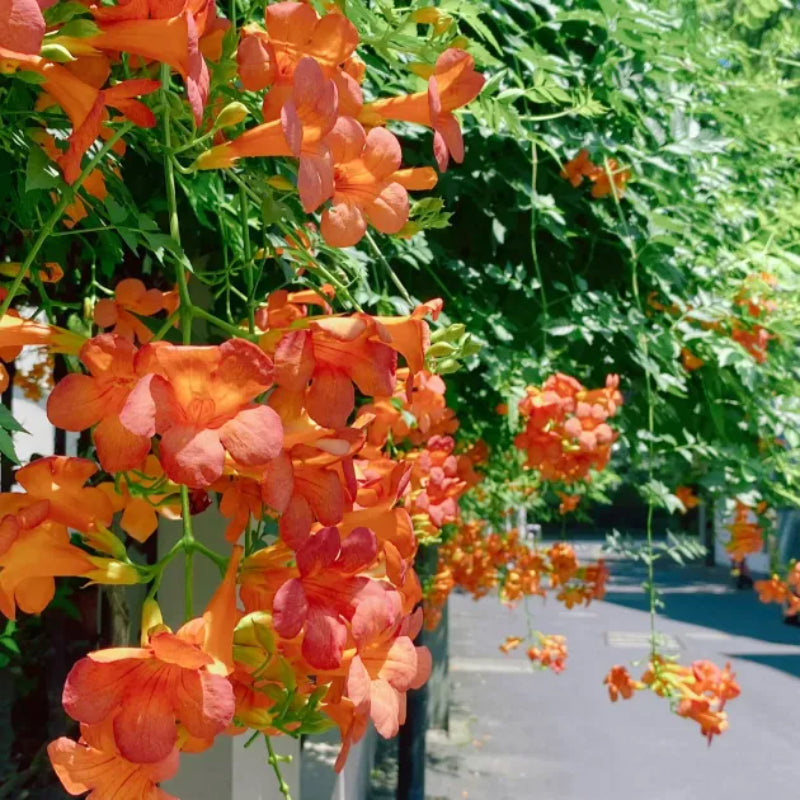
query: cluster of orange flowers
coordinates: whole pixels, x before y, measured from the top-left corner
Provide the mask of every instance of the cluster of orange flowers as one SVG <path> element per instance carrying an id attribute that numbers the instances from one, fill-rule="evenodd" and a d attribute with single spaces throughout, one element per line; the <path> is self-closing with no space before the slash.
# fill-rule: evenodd
<path id="1" fill-rule="evenodd" d="M 404 452 L 404 459 L 412 465 L 409 484 L 406 491 L 407 507 L 412 514 L 413 525 L 418 536 L 430 539 L 438 539 L 444 526 L 460 522 L 459 499 L 481 481 L 481 474 L 474 470 L 488 458 L 488 447 L 480 440 L 461 453 L 455 453 L 456 442 L 452 435 L 458 429 L 458 422 L 452 409 L 446 405 L 445 384 L 441 377 L 423 369 L 414 373 L 399 369 L 397 387 L 392 397 L 378 398 L 361 409 L 362 413 L 375 415 L 367 433 L 368 447 L 380 449 L 390 443 L 395 447 L 410 444 L 412 448 Z M 453 575 L 447 565 L 440 561 L 439 570 L 425 589 L 425 624 L 428 629 L 434 629 L 438 624 L 445 599 L 454 586 Z"/>
<path id="2" fill-rule="evenodd" d="M 734 561 L 740 561 L 749 554 L 760 552 L 764 547 L 763 528 L 758 522 L 758 517 L 764 513 L 767 508 L 765 503 L 760 503 L 755 509 L 737 499 L 735 505 L 734 518 L 732 522 L 725 526 L 730 533 L 730 539 L 724 546 Z"/>
<path id="3" fill-rule="evenodd" d="M 438 168 L 445 171 L 450 158 L 461 163 L 465 150 L 455 111 L 476 97 L 485 80 L 475 71 L 472 57 L 460 49 L 448 48 L 426 72 L 427 90 L 365 103 L 361 87 L 367 68 L 355 53 L 360 40 L 356 27 L 334 6 L 321 18 L 311 5 L 301 2 L 276 2 L 265 9 L 265 27 L 246 23 L 238 32 L 237 71 L 211 91 L 210 65 L 220 61 L 230 22 L 218 15 L 214 0 L 175 0 L 167 3 L 121 2 L 116 6 L 85 2 L 85 9 L 49 17 L 59 22 L 48 25 L 37 0 L 10 0 L 0 23 L 0 67 L 3 72 L 33 72 L 42 89 L 39 108 L 61 107 L 73 129 L 64 143 L 44 130 L 37 137 L 46 154 L 57 163 L 70 184 L 82 174 L 83 158 L 98 138 L 109 139 L 111 114 L 145 129 L 157 125 L 152 109 L 139 99 L 159 90 L 161 82 L 153 79 L 149 64 L 163 64 L 182 78 L 196 129 L 215 135 L 215 146 L 196 159 L 196 169 L 219 169 L 247 157 L 281 157 L 294 159 L 298 166 L 297 190 L 307 214 L 322 209 L 321 234 L 331 246 L 353 245 L 365 235 L 368 224 L 385 233 L 398 233 L 409 219 L 408 190 L 429 190 L 438 180 L 432 168 L 401 168 L 401 144 L 383 125 L 391 119 L 424 126 L 434 131 L 433 149 Z M 222 99 L 242 90 L 263 93 L 262 122 L 227 141 L 224 130 L 243 122 L 250 112 L 238 100 L 222 107 Z M 96 168 L 85 180 L 82 188 L 101 202 L 107 195 L 104 174 Z M 67 211 L 73 224 L 87 214 L 83 200 L 78 196 Z M 126 80 L 114 81 L 113 74 L 125 54 Z M 140 68 L 141 77 L 127 77 L 130 68 Z M 124 154 L 124 141 L 114 147 L 118 156 Z"/>
<path id="4" fill-rule="evenodd" d="M 528 658 L 534 663 L 538 663 L 542 669 L 550 669 L 557 674 L 565 670 L 568 653 L 566 639 L 563 635 L 548 635 L 538 634 L 538 645 L 530 646 L 527 652 Z"/>
<path id="5" fill-rule="evenodd" d="M 433 588 L 426 596 L 425 615 L 427 628 L 438 624 L 442 609 L 451 591 L 457 587 L 468 592 L 477 600 L 495 589 L 504 603 L 513 604 L 530 595 L 546 596 L 548 590 L 556 593 L 556 599 L 570 609 L 578 605 L 588 606 L 593 599 L 603 599 L 609 572 L 603 560 L 587 565 L 579 564 L 575 551 L 569 544 L 559 542 L 542 551 L 533 548 L 520 539 L 516 529 L 504 534 L 484 532 L 484 523 L 472 521 L 460 523 L 455 536 L 440 546 L 438 571 L 433 581 Z"/>
<path id="6" fill-rule="evenodd" d="M 787 617 L 791 617 L 800 613 L 800 562 L 795 562 L 788 570 L 784 580 L 777 574 L 772 574 L 769 579 L 755 582 L 754 587 L 761 602 L 781 604 L 784 608 L 784 612 Z"/>
<path id="7" fill-rule="evenodd" d="M 674 494 L 682 503 L 684 510 L 682 513 L 685 513 L 701 504 L 700 498 L 696 495 L 691 487 L 687 486 L 678 486 L 675 491 Z"/>
<path id="8" fill-rule="evenodd" d="M 603 198 L 613 193 L 618 197 L 622 197 L 631 176 L 630 170 L 620 168 L 615 158 L 608 159 L 607 169 L 592 162 L 586 149 L 581 149 L 575 157 L 565 163 L 560 173 L 560 177 L 569 181 L 574 188 L 578 187 L 586 177 L 592 184 L 591 195 L 595 198 Z"/>
<path id="9" fill-rule="evenodd" d="M 740 690 L 728 663 L 723 670 L 708 660 L 695 661 L 688 667 L 656 655 L 651 661 L 639 681 L 635 681 L 624 666 L 614 665 L 603 680 L 607 686 L 610 698 L 614 703 L 619 697 L 630 699 L 635 691 L 648 688 L 661 697 L 665 697 L 675 704 L 675 710 L 678 715 L 696 722 L 700 727 L 701 734 L 711 742 L 713 736 L 723 733 L 728 727 L 727 713 L 724 709 L 727 702 L 739 696 Z"/>
<path id="10" fill-rule="evenodd" d="M 566 639 L 563 635 L 547 635 L 539 633 L 537 637 L 537 645 L 530 646 L 527 651 L 527 655 L 531 662 L 538 665 L 542 669 L 550 669 L 557 674 L 563 671 L 566 667 L 566 660 L 568 655 Z M 507 654 L 519 647 L 524 641 L 521 637 L 509 636 L 499 647 L 500 651 Z"/>
<path id="11" fill-rule="evenodd" d="M 469 592 L 477 599 L 497 587 L 504 603 L 513 604 L 526 596 L 545 595 L 547 589 L 558 590 L 556 599 L 571 608 L 577 605 L 589 605 L 592 599 L 602 599 L 609 573 L 602 559 L 594 564 L 580 565 L 574 550 L 569 544 L 558 542 L 542 551 L 533 548 L 519 538 L 517 531 L 513 530 L 507 534 L 491 533 L 484 536 L 481 524 L 472 522 L 460 526 L 457 535 L 441 547 L 441 563 L 449 568 L 456 585 Z"/>
<path id="12" fill-rule="evenodd" d="M 777 310 L 777 303 L 768 296 L 777 285 L 777 278 L 770 273 L 763 272 L 748 276 L 734 299 L 734 304 L 743 309 L 752 320 L 762 320 Z M 757 322 L 733 320 L 732 325 L 731 337 L 741 345 L 759 363 L 766 363 L 769 340 L 776 338 Z"/>
<path id="13" fill-rule="evenodd" d="M 541 387 L 527 387 L 527 396 L 519 402 L 519 410 L 526 422 L 526 429 L 515 437 L 516 447 L 527 452 L 527 467 L 538 470 L 543 480 L 567 483 L 591 479 L 590 470 L 601 471 L 607 466 L 616 434 L 607 421 L 616 414 L 622 402 L 618 375 L 608 375 L 604 388 L 588 390 L 573 377 L 558 372 L 546 380 Z"/>
<path id="14" fill-rule="evenodd" d="M 165 293 L 143 292 L 125 282 L 101 312 L 101 321 L 114 329 L 91 338 L 8 314 L 0 322 L 0 348 L 42 345 L 75 355 L 86 371 L 67 374 L 50 393 L 47 408 L 52 424 L 69 431 L 91 430 L 100 467 L 118 479 L 86 487 L 99 468 L 91 460 L 62 457 L 44 458 L 17 471 L 17 481 L 25 491 L 0 497 L 0 612 L 40 613 L 52 598 L 57 576 L 78 575 L 102 583 L 158 583 L 161 571 L 129 562 L 124 542 L 108 530 L 115 520 L 132 538 L 143 542 L 156 530 L 159 515 L 174 518 L 203 511 L 216 491 L 232 547 L 225 579 L 206 612 L 174 633 L 155 616 L 144 625 L 141 647 L 112 649 L 90 654 L 72 669 L 64 693 L 65 710 L 83 726 L 80 742 L 61 738 L 50 746 L 51 761 L 68 791 L 96 791 L 98 797 L 145 797 L 155 781 L 173 773 L 181 750 L 204 750 L 216 736 L 249 728 L 270 733 L 298 730 L 320 712 L 340 726 L 343 743 L 338 768 L 371 719 L 382 736 L 393 736 L 404 718 L 404 692 L 425 681 L 431 665 L 428 651 L 411 643 L 422 623 L 420 585 L 412 565 L 418 545 L 408 508 L 418 512 L 423 493 L 434 521 L 452 480 L 461 488 L 475 480 L 473 455 L 456 456 L 438 432 L 412 460 L 392 460 L 377 444 L 389 430 L 374 409 L 385 408 L 403 382 L 435 383 L 423 369 L 429 334 L 425 316 L 438 313 L 440 301 L 421 307 L 404 317 L 336 316 L 315 292 L 274 292 L 259 311 L 258 343 L 236 337 L 220 345 L 177 345 L 150 339 L 126 318 L 135 302 L 138 316 L 170 309 Z M 98 783 L 81 783 L 89 765 L 102 758 L 111 766 Z M 279 541 L 265 545 L 260 540 L 263 521 L 276 518 Z M 430 413 L 430 433 L 452 424 L 448 413 Z M 356 409 L 356 389 L 374 401 Z M 398 355 L 407 363 L 398 381 Z M 121 792 L 128 775 L 134 788 Z M 207 554 L 202 541 L 191 546 Z"/>
<path id="15" fill-rule="evenodd" d="M 151 584 L 140 646 L 92 652 L 73 667 L 64 690 L 64 708 L 81 726 L 81 740 L 58 739 L 48 752 L 66 791 L 131 800 L 162 795 L 156 784 L 175 773 L 181 752 L 207 748 L 217 735 L 251 729 L 269 734 L 312 730 L 327 716 L 343 735 L 337 770 L 372 719 L 381 736 L 394 736 L 405 716 L 405 691 L 427 680 L 430 653 L 412 643 L 422 623 L 420 584 L 413 567 L 420 517 L 436 528 L 455 519 L 457 496 L 476 481 L 476 455 L 454 455 L 452 412 L 444 407 L 442 381 L 424 370 L 430 338 L 426 317 L 438 315 L 440 300 L 400 317 L 332 314 L 330 290 L 271 293 L 250 324 L 221 344 L 187 344 L 192 308 L 179 308 L 178 292 L 153 289 L 132 277 L 94 306 L 94 323 L 104 332 L 90 338 L 8 312 L 0 320 L 0 359 L 8 363 L 27 345 L 72 356 L 78 368 L 58 382 L 48 396 L 47 416 L 59 430 L 90 431 L 97 461 L 60 457 L 33 462 L 16 473 L 23 492 L 0 498 L 0 609 L 7 617 L 42 611 L 54 595 L 54 578 L 73 575 L 104 583 Z M 367 66 L 356 56 L 359 32 L 335 4 L 321 15 L 307 2 L 268 4 L 263 25 L 246 24 L 234 32 L 211 0 L 84 2 L 8 0 L 0 17 L 0 70 L 38 86 L 37 106 L 55 120 L 33 137 L 71 185 L 80 186 L 64 213 L 69 227 L 85 217 L 90 196 L 102 202 L 125 149 L 121 120 L 145 129 L 159 122 L 146 97 L 163 88 L 161 104 L 185 119 L 195 138 L 167 157 L 212 143 L 185 171 L 222 169 L 241 159 L 270 157 L 288 160 L 304 212 L 320 214 L 320 236 L 333 247 L 353 246 L 371 226 L 382 233 L 399 234 L 409 221 L 409 190 L 429 190 L 438 179 L 431 167 L 403 168 L 400 142 L 385 126 L 393 120 L 432 128 L 434 160 L 441 171 L 464 158 L 464 143 L 454 111 L 472 101 L 485 82 L 465 50 L 447 48 L 430 67 L 414 66 L 428 83 L 422 92 L 366 101 L 361 88 Z M 225 578 L 204 614 L 172 633 L 152 601 L 167 563 L 181 550 L 206 556 L 225 569 Z M 183 519 L 184 534 L 176 549 L 154 566 L 130 562 L 124 542 L 109 530 L 113 523 L 138 542 L 155 532 L 159 516 Z M 227 521 L 228 557 L 214 553 L 191 533 L 191 517 L 206 510 L 215 494 Z M 162 335 L 180 314 L 186 343 L 178 346 L 154 335 L 142 319 L 163 313 Z M 239 134 L 251 111 L 232 97 L 258 92 L 260 120 Z M 406 417 L 386 421 L 394 402 L 405 396 L 417 424 L 403 433 Z M 422 448 L 407 458 L 390 456 L 389 432 Z M 315 228 L 305 226 L 287 238 L 290 247 L 310 251 Z M 182 79 L 188 109 L 171 104 L 174 73 Z M 58 265 L 36 267 L 41 282 L 54 282 L 64 274 Z M 417 20 L 443 31 L 446 18 L 439 14 Z M 0 273 L 25 279 L 18 263 L 4 263 Z M 235 64 L 221 64 L 232 41 L 237 41 Z M 88 161 L 106 141 L 107 164 Z M 294 191 L 294 183 L 275 175 L 282 191 Z M 98 466 L 115 480 L 96 483 Z M 175 133 L 165 112 L 165 134 Z M 357 394 L 372 402 L 357 408 Z"/>
<path id="16" fill-rule="evenodd" d="M 777 310 L 777 303 L 769 296 L 777 285 L 777 278 L 769 272 L 747 275 L 739 291 L 733 299 L 734 305 L 744 311 L 744 319 L 731 318 L 726 325 L 724 320 L 698 319 L 692 312 L 692 306 L 687 307 L 685 317 L 688 321 L 698 323 L 704 330 L 713 330 L 727 335 L 742 346 L 753 358 L 757 363 L 764 364 L 767 359 L 769 342 L 776 337 L 767 330 L 760 322 Z M 680 356 L 683 367 L 690 373 L 704 366 L 705 361 L 687 347 L 682 347 Z M 654 291 L 648 298 L 648 305 L 652 308 L 678 317 L 682 311 L 675 303 L 665 307 L 658 299 Z"/>

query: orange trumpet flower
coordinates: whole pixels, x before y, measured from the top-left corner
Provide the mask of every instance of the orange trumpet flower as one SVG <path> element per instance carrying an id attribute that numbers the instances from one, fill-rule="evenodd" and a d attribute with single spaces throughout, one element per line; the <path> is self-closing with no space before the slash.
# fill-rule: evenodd
<path id="1" fill-rule="evenodd" d="M 319 669 L 331 670 L 340 667 L 348 633 L 348 624 L 357 643 L 370 637 L 375 630 L 382 630 L 396 623 L 400 612 L 400 597 L 388 585 L 360 574 L 369 568 L 376 559 L 377 541 L 374 533 L 367 528 L 358 528 L 342 539 L 336 527 L 323 528 L 311 537 L 296 552 L 299 577 L 289 579 L 275 592 L 272 611 L 275 631 L 284 639 L 292 639 L 303 633 L 302 654 L 309 664 Z"/>
<path id="2" fill-rule="evenodd" d="M 208 487 L 222 475 L 226 452 L 244 466 L 260 465 L 272 460 L 282 453 L 283 433 L 280 417 L 268 406 L 254 404 L 253 400 L 273 384 L 273 362 L 255 345 L 242 339 L 232 339 L 219 346 L 176 346 L 162 341 L 145 345 L 136 357 L 136 373 L 142 377 L 127 397 L 119 417 L 122 426 L 133 436 L 149 439 L 157 433 L 161 436 L 159 454 L 166 474 L 171 480 L 196 488 Z"/>
<path id="3" fill-rule="evenodd" d="M 361 314 L 348 317 L 331 317 L 312 320 L 308 328 L 287 332 L 274 347 L 270 333 L 264 335 L 262 346 L 275 348 L 276 383 L 291 392 L 305 392 L 305 408 L 310 417 L 321 426 L 337 429 L 344 427 L 355 405 L 354 382 L 366 396 L 391 396 L 395 386 L 396 353 L 386 341 L 391 338 L 373 317 Z"/>
<path id="4" fill-rule="evenodd" d="M 619 698 L 628 699 L 632 697 L 635 690 L 644 688 L 644 684 L 638 681 L 633 680 L 626 667 L 619 665 L 615 665 L 610 670 L 603 681 L 606 686 L 607 684 L 610 700 L 615 703 Z"/>
<path id="5" fill-rule="evenodd" d="M 367 644 L 361 647 L 351 661 L 346 681 L 347 695 L 355 704 L 358 711 L 370 715 L 377 731 L 384 738 L 395 737 L 406 716 L 405 692 L 422 686 L 430 675 L 432 664 L 430 652 L 427 647 L 415 647 L 412 640 L 421 627 L 422 615 L 416 614 L 413 623 L 416 630 L 411 629 L 404 635 L 392 637 L 393 629 L 384 631 Z"/>
<path id="6" fill-rule="evenodd" d="M 686 486 L 678 486 L 673 494 L 680 500 L 685 510 L 683 513 L 696 507 L 700 504 L 700 500 L 690 487 Z"/>
<path id="7" fill-rule="evenodd" d="M 193 3 L 183 2 L 168 4 L 152 4 L 141 2 L 131 2 L 112 9 L 100 8 L 94 15 L 100 27 L 100 32 L 82 40 L 83 44 L 101 51 L 127 53 L 160 63 L 168 64 L 184 78 L 188 100 L 198 126 L 202 121 L 204 107 L 208 97 L 210 76 L 207 65 L 200 49 L 198 20 L 192 9 Z M 163 6 L 175 16 L 163 17 Z"/>
<path id="8" fill-rule="evenodd" d="M 279 118 L 267 121 L 245 132 L 233 140 L 217 146 L 202 154 L 195 162 L 197 169 L 214 169 L 230 167 L 240 157 L 263 157 L 294 156 L 299 158 L 298 189 L 304 209 L 309 213 L 322 204 L 333 193 L 333 170 L 330 155 L 323 139 L 333 128 L 337 115 L 337 91 L 333 82 L 325 78 L 319 65 L 313 58 L 303 58 L 295 68 L 292 92 L 284 104 Z"/>
<path id="9" fill-rule="evenodd" d="M 0 319 L 0 352 L 6 348 L 13 349 L 19 354 L 19 348 L 29 345 L 36 346 L 46 346 L 53 353 L 77 354 L 86 340 L 84 336 L 59 327 L 21 318 L 14 312 L 9 312 Z"/>
<path id="10" fill-rule="evenodd" d="M 2 509 L 5 513 L 0 520 L 0 613 L 11 619 L 15 619 L 17 607 L 28 614 L 39 614 L 49 603 L 55 595 L 55 577 L 87 575 L 95 568 L 85 552 L 70 544 L 66 527 L 46 518 L 47 504 L 41 502 L 14 509 L 13 502 L 31 503 L 23 494 L 18 502 L 15 494 L 11 506 L 7 500 Z"/>
<path id="11" fill-rule="evenodd" d="M 396 120 L 414 123 L 434 128 L 434 154 L 440 170 L 445 172 L 450 157 L 460 164 L 464 159 L 464 146 L 461 131 L 453 111 L 471 102 L 479 93 L 485 81 L 484 77 L 474 70 L 474 59 L 467 52 L 450 47 L 440 55 L 428 83 L 427 91 L 403 96 L 378 100 L 363 107 L 359 120 L 368 125 L 382 124 L 386 120 Z"/>
<path id="12" fill-rule="evenodd" d="M 81 735 L 78 742 L 62 737 L 50 743 L 46 751 L 54 770 L 67 793 L 76 796 L 89 792 L 92 798 L 112 797 L 116 800 L 178 800 L 157 787 L 157 783 L 175 777 L 179 766 L 179 751 L 174 748 L 162 759 L 153 763 L 142 764 L 129 761 L 120 754 L 114 740 L 112 719 L 97 725 L 81 725 Z"/>
<path id="13" fill-rule="evenodd" d="M 106 526 L 110 525 L 113 514 L 113 508 L 106 494 L 98 488 L 83 486 L 97 471 L 95 463 L 87 459 L 62 456 L 51 456 L 34 461 L 16 472 L 15 479 L 33 500 L 47 501 L 49 506 L 47 515 L 50 520 L 82 532 L 88 531 L 97 523 Z"/>
<path id="14" fill-rule="evenodd" d="M 522 644 L 523 640 L 521 637 L 513 636 L 508 636 L 504 642 L 499 646 L 499 650 L 504 653 L 507 654 L 516 649 Z"/>
<path id="15" fill-rule="evenodd" d="M 320 18 L 312 6 L 301 2 L 279 2 L 266 6 L 265 22 L 268 41 L 267 58 L 274 60 L 275 67 L 272 85 L 263 102 L 262 113 L 266 121 L 279 118 L 285 100 L 290 94 L 297 66 L 304 57 L 311 57 L 319 64 L 326 78 L 335 84 L 339 100 L 339 113 L 353 117 L 358 114 L 363 102 L 359 81 L 351 74 L 348 67 L 359 40 L 357 29 L 345 16 L 335 10 Z"/>
<path id="16" fill-rule="evenodd" d="M 432 189 L 438 179 L 431 168 L 419 168 L 398 172 L 401 160 L 401 149 L 397 138 L 383 127 L 372 128 L 367 135 L 357 121 L 349 117 L 340 117 L 326 139 L 334 164 L 334 188 L 331 208 L 323 211 L 320 230 L 325 241 L 332 246 L 344 247 L 356 244 L 365 234 L 368 222 L 381 232 L 391 234 L 399 232 L 408 219 L 409 211 L 408 195 L 404 183 L 416 188 Z"/>
<path id="17" fill-rule="evenodd" d="M 66 181 L 72 184 L 81 173 L 81 159 L 98 137 L 104 133 L 104 125 L 108 118 L 108 109 L 113 108 L 140 127 L 153 127 L 156 122 L 154 113 L 135 97 L 151 93 L 161 86 L 156 80 L 140 79 L 124 81 L 104 89 L 99 89 L 82 80 L 65 67 L 40 59 L 26 66 L 43 77 L 42 87 L 64 110 L 73 124 L 73 131 L 69 138 L 69 149 L 58 159 Z"/>
<path id="18" fill-rule="evenodd" d="M 220 671 L 220 666 L 204 647 L 206 624 L 204 620 L 193 620 L 174 634 L 163 626 L 152 628 L 144 647 L 119 647 L 91 653 L 76 663 L 68 674 L 63 693 L 64 710 L 75 720 L 90 725 L 100 724 L 112 718 L 113 737 L 117 751 L 124 759 L 140 764 L 155 764 L 169 757 L 177 744 L 177 719 L 193 737 L 210 740 L 230 724 L 235 709 L 232 686 Z"/>
<path id="19" fill-rule="evenodd" d="M 46 28 L 40 5 L 34 0 L 5 0 L 0 11 L 0 59 L 8 59 L 14 61 L 22 61 L 39 55 Z"/>
<path id="20" fill-rule="evenodd" d="M 86 342 L 80 351 L 80 359 L 89 371 L 89 375 L 75 373 L 68 375 L 57 384 L 48 398 L 47 409 L 48 417 L 55 426 L 67 431 L 81 431 L 95 425 L 94 440 L 99 460 L 104 469 L 110 472 L 126 471 L 140 466 L 150 449 L 150 438 L 132 433 L 120 423 L 120 414 L 139 377 L 134 368 L 135 347 L 128 341 L 112 334 L 103 334 Z"/>
<path id="21" fill-rule="evenodd" d="M 141 281 L 135 278 L 121 280 L 116 286 L 114 298 L 106 298 L 99 300 L 94 309 L 94 322 L 101 328 L 113 327 L 111 332 L 132 342 L 136 340 L 143 344 L 149 342 L 153 335 L 149 328 L 139 320 L 137 316 L 152 316 L 164 310 L 171 314 L 179 305 L 176 291 L 164 292 L 157 289 L 147 289 Z"/>

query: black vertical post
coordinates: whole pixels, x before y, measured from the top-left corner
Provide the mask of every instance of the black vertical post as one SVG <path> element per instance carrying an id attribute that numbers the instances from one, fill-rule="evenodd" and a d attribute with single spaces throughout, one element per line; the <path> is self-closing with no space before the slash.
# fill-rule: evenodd
<path id="1" fill-rule="evenodd" d="M 54 426 L 54 455 L 66 455 L 66 431 Z M 63 357 L 54 359 L 53 374 L 54 385 L 64 378 L 68 373 L 67 365 Z M 59 324 L 63 321 L 58 320 Z"/>
<path id="2" fill-rule="evenodd" d="M 409 691 L 407 695 L 407 712 L 406 721 L 400 729 L 398 740 L 398 777 L 397 800 L 424 800 L 425 790 L 426 744 L 425 738 L 427 727 L 428 687 L 426 685 L 419 689 Z"/>
<path id="3" fill-rule="evenodd" d="M 9 492 L 13 484 L 13 472 L 15 465 L 4 454 L 0 458 L 0 491 L 5 492 Z M 16 372 L 16 366 L 14 361 L 10 361 L 5 365 L 9 380 L 8 386 L 2 394 L 2 403 L 9 412 L 13 414 L 13 391 L 14 379 Z"/>
<path id="4" fill-rule="evenodd" d="M 715 518 L 713 505 L 710 500 L 707 504 L 702 502 L 698 509 L 698 516 L 700 531 L 706 551 L 705 556 L 705 565 L 710 567 L 715 566 L 716 562 L 715 555 L 715 532 L 714 528 Z"/>
<path id="5" fill-rule="evenodd" d="M 426 734 L 428 726 L 428 684 L 416 690 L 410 690 L 407 694 L 407 710 L 405 723 L 400 728 L 398 739 L 398 773 L 397 800 L 425 800 Z M 421 545 L 417 554 L 416 567 L 422 581 L 426 577 L 435 573 L 438 560 L 438 547 Z M 425 632 L 423 627 L 415 641 L 418 646 L 425 644 Z"/>

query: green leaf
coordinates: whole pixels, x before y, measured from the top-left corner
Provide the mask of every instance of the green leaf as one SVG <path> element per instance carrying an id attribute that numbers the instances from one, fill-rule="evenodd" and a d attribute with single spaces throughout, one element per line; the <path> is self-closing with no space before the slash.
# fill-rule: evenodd
<path id="1" fill-rule="evenodd" d="M 20 462 L 15 450 L 12 438 L 9 434 L 8 431 L 0 429 L 0 452 L 14 464 L 18 465 Z"/>
<path id="2" fill-rule="evenodd" d="M 13 416 L 8 408 L 4 404 L 0 404 L 0 429 L 13 432 L 27 432 Z"/>
<path id="3" fill-rule="evenodd" d="M 33 190 L 49 190 L 59 188 L 62 184 L 58 169 L 41 148 L 37 146 L 31 146 L 25 170 L 25 191 L 29 192 Z"/>

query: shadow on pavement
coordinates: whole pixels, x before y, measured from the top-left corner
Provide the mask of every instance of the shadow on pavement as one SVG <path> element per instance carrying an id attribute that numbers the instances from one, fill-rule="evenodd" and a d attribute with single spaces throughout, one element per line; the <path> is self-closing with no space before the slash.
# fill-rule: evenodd
<path id="1" fill-rule="evenodd" d="M 690 566 L 683 569 L 667 567 L 656 570 L 655 580 L 666 606 L 658 612 L 662 617 L 724 632 L 731 635 L 746 637 L 776 644 L 800 645 L 800 630 L 782 624 L 782 613 L 776 605 L 760 603 L 754 590 L 732 590 L 726 571 L 720 568 Z M 604 601 L 645 612 L 649 609 L 649 600 L 644 592 L 633 592 L 626 588 L 641 581 L 645 574 L 641 566 L 623 562 L 610 563 L 612 577 Z"/>
<path id="2" fill-rule="evenodd" d="M 732 658 L 749 661 L 769 667 L 786 673 L 795 677 L 800 677 L 800 655 L 796 654 L 744 654 L 736 653 L 731 655 Z"/>

